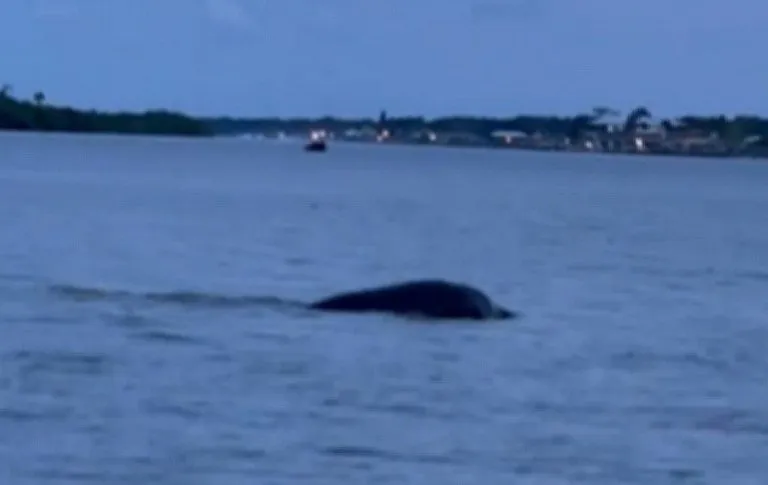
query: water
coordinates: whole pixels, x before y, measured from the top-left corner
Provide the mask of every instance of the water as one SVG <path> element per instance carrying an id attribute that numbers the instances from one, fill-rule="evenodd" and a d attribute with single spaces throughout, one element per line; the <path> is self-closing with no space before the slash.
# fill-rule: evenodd
<path id="1" fill-rule="evenodd" d="M 164 140 L 111 137 L 1 135 L 0 268 L 0 482 L 17 485 L 74 484 L 426 484 L 764 484 L 768 478 L 768 356 L 768 225 L 768 165 L 754 162 L 658 158 L 622 158 L 499 151 L 334 145 L 327 155 L 304 154 L 295 144 L 262 144 L 239 140 Z M 309 312 L 290 302 L 307 301 L 336 291 L 415 277 L 444 277 L 478 285 L 503 304 L 524 314 L 520 320 L 483 325 L 427 325 L 385 316 L 344 316 Z"/>

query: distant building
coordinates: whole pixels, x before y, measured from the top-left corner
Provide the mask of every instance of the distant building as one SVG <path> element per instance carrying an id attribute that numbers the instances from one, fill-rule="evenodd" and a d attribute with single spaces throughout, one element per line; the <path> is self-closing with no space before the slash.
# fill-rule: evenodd
<path id="1" fill-rule="evenodd" d="M 494 139 L 499 140 L 507 144 L 513 144 L 515 141 L 528 138 L 527 134 L 521 131 L 515 130 L 496 130 L 489 135 Z"/>

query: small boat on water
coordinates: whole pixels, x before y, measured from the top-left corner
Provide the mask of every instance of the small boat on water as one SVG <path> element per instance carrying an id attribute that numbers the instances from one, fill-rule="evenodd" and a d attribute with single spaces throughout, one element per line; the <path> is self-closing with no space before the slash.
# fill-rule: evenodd
<path id="1" fill-rule="evenodd" d="M 325 140 L 310 140 L 304 147 L 305 151 L 310 152 L 325 152 L 327 149 L 327 144 Z"/>
<path id="2" fill-rule="evenodd" d="M 304 145 L 304 150 L 308 152 L 324 152 L 328 149 L 327 144 L 325 133 L 320 131 L 313 131 L 310 135 L 310 139 L 308 143 Z"/>

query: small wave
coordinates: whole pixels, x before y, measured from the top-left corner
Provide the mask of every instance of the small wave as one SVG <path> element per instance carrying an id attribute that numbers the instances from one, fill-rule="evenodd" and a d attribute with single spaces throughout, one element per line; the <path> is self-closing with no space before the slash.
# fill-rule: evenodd
<path id="1" fill-rule="evenodd" d="M 304 307 L 304 303 L 274 296 L 258 295 L 230 295 L 189 291 L 151 292 L 137 292 L 99 288 L 93 288 L 68 285 L 52 285 L 47 288 L 52 293 L 61 297 L 77 301 L 113 302 L 140 301 L 159 304 L 171 304 L 187 306 L 233 308 L 244 307 L 263 306 L 290 308 Z"/>
<path id="2" fill-rule="evenodd" d="M 41 371 L 53 371 L 71 374 L 90 375 L 106 374 L 113 363 L 111 358 L 104 354 L 60 350 L 52 351 L 29 351 L 25 350 L 3 356 L 6 365 L 20 365 L 25 373 Z"/>
<path id="3" fill-rule="evenodd" d="M 34 282 L 35 278 L 30 275 L 22 273 L 16 273 L 0 272 L 0 281 L 4 282 L 13 283 L 25 283 Z"/>
<path id="4" fill-rule="evenodd" d="M 137 332 L 132 335 L 132 338 L 153 342 L 169 344 L 196 345 L 206 343 L 203 341 L 191 336 L 164 330 L 149 330 L 142 332 Z"/>
<path id="5" fill-rule="evenodd" d="M 749 280 L 761 282 L 768 282 L 768 271 L 760 271 L 756 270 L 754 271 L 744 271 L 737 274 L 738 277 Z"/>
<path id="6" fill-rule="evenodd" d="M 352 458 L 380 459 L 384 461 L 428 463 L 449 464 L 458 462 L 452 457 L 447 455 L 427 454 L 409 454 L 389 451 L 381 448 L 375 447 L 347 445 L 322 447 L 319 451 L 324 454 Z"/>

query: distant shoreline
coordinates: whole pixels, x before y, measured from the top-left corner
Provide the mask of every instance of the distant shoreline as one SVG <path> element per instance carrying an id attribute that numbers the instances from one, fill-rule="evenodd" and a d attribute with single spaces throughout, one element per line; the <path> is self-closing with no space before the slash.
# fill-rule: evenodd
<path id="1" fill-rule="evenodd" d="M 312 132 L 320 133 L 329 139 L 383 144 L 498 148 L 543 151 L 712 157 L 768 157 L 768 119 L 749 115 L 727 117 L 723 115 L 705 116 L 686 115 L 675 119 L 655 119 L 646 107 L 638 107 L 623 117 L 614 110 L 598 107 L 591 112 L 568 116 L 543 116 L 527 115 L 505 118 L 458 116 L 429 119 L 422 117 L 389 117 L 382 111 L 377 119 L 346 119 L 330 117 L 314 118 L 202 118 L 217 135 L 248 136 L 275 138 L 290 136 L 307 136 Z"/>
<path id="2" fill-rule="evenodd" d="M 198 137 L 225 136 L 251 136 L 278 138 L 290 135 L 306 138 L 313 132 L 320 132 L 330 140 L 341 140 L 375 144 L 415 145 L 470 148 L 474 147 L 579 153 L 636 154 L 649 155 L 768 158 L 768 119 L 750 115 L 727 117 L 723 115 L 698 116 L 687 115 L 672 119 L 655 119 L 647 108 L 639 106 L 623 117 L 615 110 L 604 107 L 593 108 L 591 112 L 567 116 L 523 115 L 507 118 L 456 116 L 431 119 L 417 116 L 389 117 L 383 110 L 377 118 L 346 119 L 327 116 L 319 118 L 261 118 L 197 117 L 167 110 L 149 110 L 141 113 L 86 110 L 49 104 L 43 92 L 36 92 L 29 101 L 15 97 L 10 86 L 6 85 L 0 89 L 0 131 Z"/>
<path id="3" fill-rule="evenodd" d="M 393 141 L 379 142 L 371 140 L 340 139 L 336 141 L 344 143 L 351 143 L 366 146 L 391 147 L 415 147 L 453 149 L 457 148 L 466 149 L 481 149 L 497 151 L 502 150 L 522 152 L 545 152 L 554 153 L 590 155 L 635 156 L 670 157 L 685 158 L 725 159 L 732 158 L 744 160 L 757 159 L 768 159 L 768 148 L 760 153 L 736 153 L 732 154 L 704 153 L 664 153 L 621 151 L 608 152 L 604 151 L 593 151 L 510 146 L 446 144 L 429 144 Z M 0 128 L 0 134 L 42 135 L 95 136 L 132 137 L 136 138 L 149 137 L 157 139 L 178 140 L 203 140 L 217 138 L 221 139 L 234 138 L 230 136 L 212 134 L 200 135 L 192 135 L 172 133 L 155 133 L 104 131 L 70 131 L 34 130 L 30 129 L 22 130 L 12 130 Z"/>
<path id="4" fill-rule="evenodd" d="M 336 136 L 329 136 L 331 146 L 334 142 L 351 143 L 362 145 L 385 147 L 405 146 L 431 148 L 452 148 L 475 149 L 506 150 L 533 152 L 544 152 L 591 155 L 618 155 L 703 158 L 734 158 L 745 159 L 768 158 L 768 146 L 756 144 L 739 149 L 733 149 L 716 145 L 704 146 L 703 149 L 661 150 L 648 149 L 640 150 L 619 146 L 611 150 L 599 149 L 586 149 L 577 145 L 547 145 L 482 142 L 451 142 L 447 143 L 438 141 L 428 143 L 405 138 L 391 137 L 385 140 L 373 138 L 367 138 Z M 257 138 L 277 140 L 282 137 L 271 134 L 255 133 Z M 301 138 L 306 135 L 302 133 L 290 133 L 282 132 L 286 138 Z M 234 135 L 218 135 L 219 137 L 234 138 Z M 252 134 L 248 133 L 246 138 L 252 138 Z"/>
<path id="5" fill-rule="evenodd" d="M 345 140 L 338 140 L 342 142 L 366 145 L 399 147 L 406 146 L 432 148 L 441 148 L 450 149 L 455 148 L 470 149 L 481 149 L 499 151 L 503 150 L 521 152 L 550 153 L 556 153 L 573 155 L 628 156 L 662 157 L 677 158 L 722 159 L 739 159 L 744 160 L 768 158 L 768 149 L 759 154 L 747 153 L 730 153 L 726 154 L 714 153 L 661 153 L 630 151 L 594 151 L 570 149 L 556 149 L 529 147 L 501 146 L 487 145 L 460 145 L 424 144 L 393 141 L 384 143 L 373 141 Z"/>

